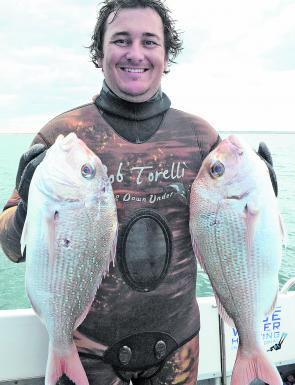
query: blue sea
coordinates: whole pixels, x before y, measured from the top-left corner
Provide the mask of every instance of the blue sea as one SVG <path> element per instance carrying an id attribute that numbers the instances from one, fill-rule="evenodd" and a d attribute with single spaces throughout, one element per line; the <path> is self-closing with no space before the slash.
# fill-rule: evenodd
<path id="1" fill-rule="evenodd" d="M 259 142 L 264 141 L 269 147 L 272 153 L 279 186 L 279 205 L 288 235 L 288 242 L 285 250 L 279 275 L 280 287 L 289 279 L 295 276 L 295 215 L 294 211 L 295 205 L 295 133 L 267 132 L 256 132 L 254 133 L 239 133 L 239 135 L 245 138 L 254 148 L 258 148 Z M 0 207 L 2 208 L 6 202 L 12 191 L 15 183 L 15 177 L 20 156 L 29 146 L 34 136 L 33 134 L 0 134 Z M 10 262 L 0 248 L 0 309 L 28 308 L 30 305 L 25 293 L 24 286 L 25 263 L 17 264 Z M 199 269 L 197 284 L 197 296 L 212 296 L 212 290 L 206 274 Z M 225 132 L 220 134 L 223 138 L 229 134 Z"/>

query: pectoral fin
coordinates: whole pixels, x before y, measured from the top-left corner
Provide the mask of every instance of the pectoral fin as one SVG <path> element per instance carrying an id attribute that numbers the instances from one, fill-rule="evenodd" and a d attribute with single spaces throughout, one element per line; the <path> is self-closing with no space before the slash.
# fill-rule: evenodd
<path id="1" fill-rule="evenodd" d="M 44 220 L 44 235 L 48 250 L 48 255 L 49 263 L 53 265 L 56 258 L 56 250 L 57 240 L 56 227 L 59 216 L 59 212 L 56 208 L 56 211 L 51 209 L 45 213 Z"/>
<path id="2" fill-rule="evenodd" d="M 244 209 L 246 226 L 247 249 L 247 251 L 248 258 L 250 258 L 253 250 L 253 248 L 255 233 L 257 220 L 260 212 L 259 207 L 258 201 L 254 198 L 253 198 L 247 202 Z"/>

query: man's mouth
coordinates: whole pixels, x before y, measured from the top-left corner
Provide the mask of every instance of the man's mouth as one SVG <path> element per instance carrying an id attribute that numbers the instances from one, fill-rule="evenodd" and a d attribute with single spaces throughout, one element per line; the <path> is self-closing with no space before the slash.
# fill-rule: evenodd
<path id="1" fill-rule="evenodd" d="M 121 69 L 122 70 L 126 72 L 133 73 L 143 73 L 147 71 L 149 69 L 145 68 L 136 68 L 124 67 L 120 67 Z"/>

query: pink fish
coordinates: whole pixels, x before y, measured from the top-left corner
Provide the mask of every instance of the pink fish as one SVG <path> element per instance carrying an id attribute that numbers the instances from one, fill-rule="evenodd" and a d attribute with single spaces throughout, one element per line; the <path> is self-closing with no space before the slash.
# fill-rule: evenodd
<path id="1" fill-rule="evenodd" d="M 49 339 L 49 349 L 45 380 L 45 385 L 55 385 L 59 378 L 64 374 L 77 385 L 89 385 L 88 381 L 73 340 L 73 331 L 79 326 L 86 316 L 102 279 L 108 270 L 110 261 L 114 260 L 117 236 L 117 213 L 112 188 L 107 175 L 106 168 L 99 158 L 72 132 L 64 138 L 61 134 L 48 150 L 45 157 L 34 173 L 29 190 L 28 210 L 21 241 L 22 250 L 26 249 L 26 290 L 32 306 L 47 328 Z"/>
<path id="2" fill-rule="evenodd" d="M 261 342 L 260 331 L 261 320 L 274 309 L 279 287 L 278 276 L 281 258 L 283 238 L 283 228 L 277 202 L 266 165 L 247 143 L 232 134 L 220 143 L 205 159 L 192 187 L 190 213 L 190 227 L 195 253 L 201 265 L 208 274 L 216 299 L 221 316 L 229 323 L 236 326 L 239 334 L 239 345 L 231 381 L 231 385 L 247 385 L 257 377 L 270 385 L 281 385 L 282 381 L 278 371 L 270 361 Z"/>

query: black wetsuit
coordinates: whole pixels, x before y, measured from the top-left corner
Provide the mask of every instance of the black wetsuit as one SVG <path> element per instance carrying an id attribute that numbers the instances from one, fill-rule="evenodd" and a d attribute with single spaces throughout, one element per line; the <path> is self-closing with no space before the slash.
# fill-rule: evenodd
<path id="1" fill-rule="evenodd" d="M 171 108 L 169 98 L 160 92 L 150 101 L 143 103 L 129 103 L 118 98 L 104 85 L 100 95 L 95 98 L 94 102 L 74 109 L 58 116 L 48 123 L 36 136 L 33 143 L 42 143 L 50 147 L 59 133 L 66 134 L 73 131 L 99 156 L 108 169 L 108 174 L 111 179 L 118 210 L 119 228 L 116 263 L 102 283 L 86 318 L 75 334 L 75 339 L 91 385 L 128 384 L 130 378 L 136 384 L 193 384 L 196 379 L 198 352 L 199 312 L 196 300 L 196 260 L 192 249 L 189 231 L 189 195 L 191 186 L 204 158 L 220 139 L 216 132 L 203 119 Z M 4 250 L 12 252 L 13 247 L 7 239 L 18 239 L 10 219 L 4 215 L 0 222 L 1 241 Z M 15 192 L 5 208 L 18 204 Z M 190 367 L 182 367 L 186 361 Z"/>

